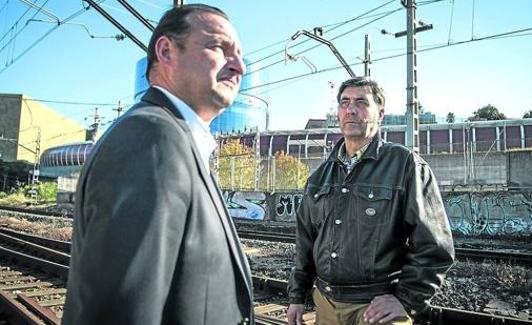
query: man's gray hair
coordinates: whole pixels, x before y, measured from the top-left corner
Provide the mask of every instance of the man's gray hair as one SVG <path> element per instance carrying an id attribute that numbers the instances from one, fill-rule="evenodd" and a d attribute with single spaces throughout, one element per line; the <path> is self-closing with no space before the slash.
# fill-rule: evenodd
<path id="1" fill-rule="evenodd" d="M 384 90 L 380 87 L 376 81 L 368 77 L 354 77 L 343 82 L 338 89 L 337 100 L 340 104 L 341 96 L 346 87 L 368 87 L 370 88 L 376 103 L 384 107 L 385 103 L 385 99 Z"/>

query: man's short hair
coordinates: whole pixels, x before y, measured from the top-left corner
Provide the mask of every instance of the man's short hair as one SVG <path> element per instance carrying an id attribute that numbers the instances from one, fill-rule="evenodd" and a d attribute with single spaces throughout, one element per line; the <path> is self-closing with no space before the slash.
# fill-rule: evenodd
<path id="1" fill-rule="evenodd" d="M 376 81 L 368 77 L 354 77 L 343 82 L 338 89 L 337 100 L 340 104 L 341 96 L 346 87 L 368 87 L 370 88 L 374 98 L 374 101 L 379 105 L 384 107 L 385 103 L 385 99 L 384 90 L 380 87 Z"/>
<path id="2" fill-rule="evenodd" d="M 161 18 L 157 26 L 156 26 L 150 39 L 147 55 L 147 66 L 146 75 L 149 80 L 150 71 L 153 65 L 157 60 L 155 52 L 155 45 L 158 39 L 162 36 L 166 36 L 172 39 L 175 43 L 177 47 L 183 49 L 186 40 L 191 31 L 191 25 L 187 18 L 189 14 L 199 11 L 203 12 L 212 13 L 223 17 L 228 20 L 229 20 L 228 16 L 221 10 L 215 7 L 203 4 L 186 4 L 179 7 L 174 7 L 166 12 Z"/>

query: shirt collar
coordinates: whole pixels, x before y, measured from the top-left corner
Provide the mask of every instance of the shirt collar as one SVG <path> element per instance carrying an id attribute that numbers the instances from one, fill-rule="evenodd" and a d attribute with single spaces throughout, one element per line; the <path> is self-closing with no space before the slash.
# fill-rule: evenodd
<path id="1" fill-rule="evenodd" d="M 341 145 L 338 151 L 337 157 L 338 159 L 346 169 L 347 173 L 349 174 L 354 167 L 360 160 L 362 156 L 372 141 L 369 142 L 356 152 L 355 153 L 352 157 L 348 157 L 348 153 L 347 155 L 345 140 Z"/>
<path id="2" fill-rule="evenodd" d="M 217 146 L 217 144 L 209 130 L 209 124 L 201 119 L 192 108 L 179 98 L 172 94 L 167 90 L 159 86 L 153 86 L 165 94 L 182 115 L 190 130 L 195 143 L 200 152 L 201 158 L 206 170 L 210 172 L 209 161 L 211 155 Z"/>

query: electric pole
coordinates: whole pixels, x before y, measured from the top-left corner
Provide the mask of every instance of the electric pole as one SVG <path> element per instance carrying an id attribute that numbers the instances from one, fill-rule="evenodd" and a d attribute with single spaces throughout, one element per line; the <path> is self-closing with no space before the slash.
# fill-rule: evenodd
<path id="1" fill-rule="evenodd" d="M 368 34 L 366 34 L 365 37 L 365 48 L 364 67 L 364 76 L 369 77 L 371 77 L 371 42 L 370 38 Z"/>
<path id="2" fill-rule="evenodd" d="M 38 189 L 40 169 L 40 157 L 41 135 L 41 131 L 40 127 L 37 127 L 37 131 L 36 148 L 34 154 L 35 154 L 35 158 L 34 167 L 32 173 L 31 183 L 32 185 L 30 193 L 32 201 L 37 204 L 38 196 Z"/>
<path id="3" fill-rule="evenodd" d="M 95 109 L 93 119 L 93 124 L 90 125 L 87 131 L 86 141 L 92 141 L 94 142 L 96 138 L 99 126 L 100 121 L 100 117 L 98 113 L 98 109 L 96 106 Z"/>
<path id="4" fill-rule="evenodd" d="M 407 22 L 407 101 L 406 124 L 406 146 L 410 148 L 415 152 L 419 152 L 419 121 L 418 108 L 417 85 L 417 68 L 416 29 L 416 0 L 406 0 Z M 402 0 L 403 4 L 406 1 Z"/>
<path id="5" fill-rule="evenodd" d="M 123 108 L 120 99 L 118 102 L 118 105 L 116 109 L 112 109 L 116 111 L 117 111 L 117 118 L 120 117 L 121 113 L 123 110 Z"/>

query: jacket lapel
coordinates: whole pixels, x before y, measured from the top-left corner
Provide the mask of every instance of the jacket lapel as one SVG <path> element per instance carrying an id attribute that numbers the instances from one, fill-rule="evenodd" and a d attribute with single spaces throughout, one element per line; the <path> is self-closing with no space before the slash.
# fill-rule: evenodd
<path id="1" fill-rule="evenodd" d="M 247 285 L 248 294 L 251 299 L 252 295 L 251 290 L 252 285 L 251 280 L 248 276 L 248 265 L 246 259 L 238 245 L 240 245 L 237 234 L 228 211 L 225 205 L 222 194 L 215 180 L 210 175 L 206 169 L 202 161 L 201 156 L 189 129 L 184 120 L 177 107 L 175 107 L 168 97 L 155 88 L 151 87 L 142 98 L 142 100 L 162 107 L 175 116 L 179 123 L 183 123 L 186 127 L 188 137 L 191 144 L 194 157 L 198 171 L 207 189 L 212 200 L 216 207 L 218 216 L 222 223 L 230 248 L 242 277 Z"/>

